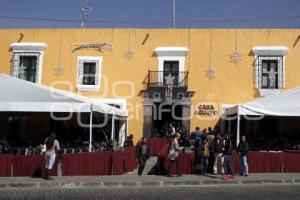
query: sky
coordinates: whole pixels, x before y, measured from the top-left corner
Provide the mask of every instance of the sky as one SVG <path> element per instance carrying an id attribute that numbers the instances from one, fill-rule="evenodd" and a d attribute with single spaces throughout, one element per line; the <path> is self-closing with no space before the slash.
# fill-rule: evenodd
<path id="1" fill-rule="evenodd" d="M 300 28 L 300 0 L 176 0 L 176 27 L 179 28 Z M 85 27 L 89 28 L 100 27 L 138 28 L 172 28 L 173 0 L 89 0 L 87 5 L 93 8 L 89 14 Z M 80 27 L 81 11 L 85 0 L 0 0 L 0 28 L 72 28 Z"/>

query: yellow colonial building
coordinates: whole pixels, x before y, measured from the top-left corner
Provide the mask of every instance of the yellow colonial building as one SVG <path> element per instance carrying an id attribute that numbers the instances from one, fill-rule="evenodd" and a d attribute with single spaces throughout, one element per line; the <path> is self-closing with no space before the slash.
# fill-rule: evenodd
<path id="1" fill-rule="evenodd" d="M 203 128 L 221 126 L 220 119 L 223 111 L 226 107 L 300 85 L 300 66 L 300 29 L 295 29 L 0 29 L 0 72 L 33 82 L 73 92 L 101 102 L 116 106 L 128 111 L 128 133 L 133 133 L 135 141 L 144 135 L 148 136 L 156 129 L 162 128 L 167 122 L 174 122 L 192 131 L 197 126 Z"/>

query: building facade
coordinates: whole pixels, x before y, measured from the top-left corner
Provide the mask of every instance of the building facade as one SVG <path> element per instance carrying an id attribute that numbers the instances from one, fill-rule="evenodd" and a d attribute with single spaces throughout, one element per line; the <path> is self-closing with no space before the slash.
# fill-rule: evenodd
<path id="1" fill-rule="evenodd" d="M 226 107 L 300 85 L 300 46 L 299 42 L 300 34 L 300 29 L 0 29 L 0 72 L 16 77 L 40 84 L 69 91 L 128 110 L 128 132 L 134 135 L 135 141 L 143 135 L 148 136 L 156 128 L 161 128 L 166 122 L 175 122 L 192 131 L 197 126 L 203 128 L 221 126 L 220 119 L 223 111 Z"/>

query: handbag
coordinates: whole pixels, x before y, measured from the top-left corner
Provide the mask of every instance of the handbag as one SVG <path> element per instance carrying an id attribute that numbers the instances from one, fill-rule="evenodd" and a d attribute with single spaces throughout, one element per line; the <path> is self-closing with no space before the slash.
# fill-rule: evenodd
<path id="1" fill-rule="evenodd" d="M 171 149 L 169 152 L 168 157 L 170 160 L 174 160 L 178 157 L 179 153 L 176 151 L 174 150 L 176 149 Z"/>

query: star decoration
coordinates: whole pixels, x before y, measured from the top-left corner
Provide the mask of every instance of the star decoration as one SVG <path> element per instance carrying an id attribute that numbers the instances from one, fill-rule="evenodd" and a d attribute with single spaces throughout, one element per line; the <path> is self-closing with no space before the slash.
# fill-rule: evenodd
<path id="1" fill-rule="evenodd" d="M 231 62 L 236 64 L 242 60 L 242 55 L 237 51 L 236 51 L 230 55 L 231 61 Z"/>
<path id="2" fill-rule="evenodd" d="M 205 70 L 206 77 L 211 80 L 215 78 L 215 71 L 210 67 L 209 66 L 207 70 Z"/>
<path id="3" fill-rule="evenodd" d="M 168 86 L 172 86 L 174 81 L 175 77 L 172 77 L 170 73 L 169 74 L 166 78 L 165 76 L 166 84 Z"/>
<path id="4" fill-rule="evenodd" d="M 62 76 L 63 74 L 64 76 L 64 68 L 60 65 L 59 65 L 55 67 L 54 70 L 54 75 L 58 77 Z"/>
<path id="5" fill-rule="evenodd" d="M 134 53 L 129 47 L 128 50 L 124 52 L 124 57 L 128 60 L 130 60 L 134 58 Z"/>

